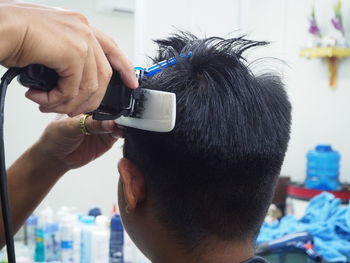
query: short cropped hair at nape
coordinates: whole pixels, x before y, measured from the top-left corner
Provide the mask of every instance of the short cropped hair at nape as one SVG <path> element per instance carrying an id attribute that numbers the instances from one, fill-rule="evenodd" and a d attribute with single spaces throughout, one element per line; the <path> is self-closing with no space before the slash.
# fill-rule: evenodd
<path id="1" fill-rule="evenodd" d="M 178 237 L 179 241 L 194 245 L 209 236 L 214 236 L 223 240 L 253 240 L 258 231 L 272 198 L 273 191 L 288 145 L 291 121 L 291 106 L 280 78 L 272 72 L 259 76 L 251 72 L 242 54 L 247 50 L 268 43 L 248 40 L 243 37 L 227 39 L 216 37 L 200 39 L 190 33 L 178 32 L 168 38 L 154 41 L 159 47 L 154 63 L 177 56 L 177 64 L 163 70 L 152 77 L 143 79 L 141 85 L 145 88 L 173 92 L 177 95 L 177 114 L 175 129 L 168 133 L 158 133 L 126 128 L 125 135 L 124 156 L 136 164 L 144 175 L 148 194 L 154 201 L 156 214 L 161 222 Z M 193 53 L 189 57 L 179 55 Z"/>

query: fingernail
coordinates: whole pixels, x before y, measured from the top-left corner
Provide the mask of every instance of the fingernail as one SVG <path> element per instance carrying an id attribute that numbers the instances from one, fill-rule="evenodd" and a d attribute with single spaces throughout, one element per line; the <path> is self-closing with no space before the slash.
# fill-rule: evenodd
<path id="1" fill-rule="evenodd" d="M 112 131 L 112 128 L 111 121 L 102 121 L 101 126 L 105 131 Z"/>
<path id="2" fill-rule="evenodd" d="M 123 130 L 118 130 L 120 131 L 116 131 L 112 133 L 111 132 L 111 136 L 116 139 L 123 138 L 124 138 L 124 134 Z"/>
<path id="3" fill-rule="evenodd" d="M 111 133 L 110 135 L 113 139 L 117 139 L 116 140 L 120 138 L 121 137 L 115 134 Z"/>
<path id="4" fill-rule="evenodd" d="M 132 74 L 127 73 L 123 72 L 121 72 L 121 75 L 125 76 L 126 79 L 128 84 L 129 88 L 137 88 L 139 85 L 138 81 L 134 73 Z"/>
<path id="5" fill-rule="evenodd" d="M 139 85 L 139 83 L 137 79 L 136 78 L 135 76 L 132 81 L 133 81 L 134 87 L 135 88 L 137 88 Z"/>
<path id="6" fill-rule="evenodd" d="M 80 114 L 80 112 L 75 112 L 67 114 L 70 118 L 72 118 Z"/>

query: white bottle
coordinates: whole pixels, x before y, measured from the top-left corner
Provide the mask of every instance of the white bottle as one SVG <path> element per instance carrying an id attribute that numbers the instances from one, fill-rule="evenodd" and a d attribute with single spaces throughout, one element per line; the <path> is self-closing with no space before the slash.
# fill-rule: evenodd
<path id="1" fill-rule="evenodd" d="M 107 227 L 108 221 L 107 217 L 101 215 L 96 217 L 96 228 L 93 232 L 92 234 L 91 247 L 91 263 L 108 263 L 109 261 L 109 239 L 110 235 Z"/>
<path id="2" fill-rule="evenodd" d="M 80 258 L 81 240 L 81 225 L 78 218 L 78 215 L 76 215 L 74 219 L 73 236 L 73 262 L 76 263 L 80 263 Z"/>
<path id="3" fill-rule="evenodd" d="M 74 218 L 76 217 L 67 215 L 62 219 L 61 224 L 61 262 L 64 263 L 73 263 L 73 245 L 74 239 L 73 241 L 74 235 Z"/>
<path id="4" fill-rule="evenodd" d="M 47 205 L 44 209 L 39 212 L 39 216 L 37 232 L 37 237 L 35 261 L 49 261 L 53 256 L 54 240 L 49 232 L 52 230 L 50 226 L 53 224 L 53 212 L 52 208 Z"/>
<path id="5" fill-rule="evenodd" d="M 38 217 L 31 215 L 26 221 L 25 225 L 26 233 L 26 243 L 30 250 L 34 251 L 36 241 L 35 236 L 35 231 L 37 227 L 38 221 Z"/>
<path id="6" fill-rule="evenodd" d="M 95 229 L 95 218 L 91 216 L 83 216 L 81 219 L 82 226 L 81 233 L 81 242 L 80 259 L 80 263 L 91 263 L 91 241 L 92 233 Z"/>

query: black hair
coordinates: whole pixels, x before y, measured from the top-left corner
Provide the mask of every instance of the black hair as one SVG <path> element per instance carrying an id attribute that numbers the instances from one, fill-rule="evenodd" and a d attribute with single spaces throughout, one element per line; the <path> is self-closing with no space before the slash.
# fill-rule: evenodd
<path id="1" fill-rule="evenodd" d="M 136 164 L 144 175 L 148 194 L 155 202 L 156 213 L 160 221 L 182 241 L 194 245 L 209 236 L 214 236 L 223 240 L 252 240 L 257 233 L 271 201 L 275 183 L 281 168 L 289 139 L 291 119 L 291 107 L 282 83 L 279 77 L 271 73 L 257 76 L 250 71 L 242 53 L 252 47 L 265 45 L 268 43 L 248 40 L 243 37 L 228 39 L 216 37 L 200 39 L 190 33 L 179 32 L 168 38 L 154 41 L 160 46 L 154 62 L 177 57 L 177 64 L 163 70 L 152 77 L 143 79 L 142 84 L 143 88 L 174 92 L 177 98 L 177 109 L 176 124 L 174 130 L 168 133 L 159 133 L 126 128 L 125 135 L 124 156 Z M 192 51 L 192 57 L 179 56 Z"/>

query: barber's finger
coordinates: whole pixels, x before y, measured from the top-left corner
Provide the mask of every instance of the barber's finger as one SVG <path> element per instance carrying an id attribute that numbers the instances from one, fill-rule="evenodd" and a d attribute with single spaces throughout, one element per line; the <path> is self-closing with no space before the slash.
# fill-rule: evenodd
<path id="1" fill-rule="evenodd" d="M 92 134 L 112 134 L 116 136 L 114 137 L 122 137 L 123 135 L 123 129 L 122 129 L 118 127 L 117 126 L 114 121 L 110 120 L 102 121 L 93 120 L 90 116 L 86 119 L 85 124 L 85 126 L 88 132 Z"/>
<path id="2" fill-rule="evenodd" d="M 72 117 L 89 110 L 84 108 L 80 111 L 77 111 L 77 107 L 78 108 L 87 101 L 90 97 L 98 88 L 97 72 L 96 68 L 96 63 L 94 53 L 91 47 L 88 52 L 88 55 L 86 59 L 86 62 L 83 68 L 83 72 L 78 95 L 73 99 L 69 100 L 66 102 L 57 106 L 51 107 L 46 107 L 44 106 L 39 109 L 43 112 L 66 112 L 71 117 Z"/>
<path id="3" fill-rule="evenodd" d="M 41 109 L 42 108 L 48 108 L 49 104 L 52 109 L 62 103 L 60 102 L 58 102 L 50 104 L 48 97 L 48 92 L 43 91 L 39 90 L 32 89 L 28 89 L 25 94 L 25 97 L 39 104 L 40 111 Z M 44 104 L 46 106 L 41 106 Z"/>
<path id="4" fill-rule="evenodd" d="M 95 51 L 90 43 L 88 54 L 86 59 L 84 67 L 81 81 L 79 89 L 79 93 L 77 97 L 65 103 L 65 105 L 62 105 L 64 110 L 68 113 L 68 116 L 72 117 L 85 112 L 92 110 L 91 108 L 81 108 L 81 110 L 76 111 L 80 106 L 86 102 L 96 91 L 99 87 L 98 80 L 97 67 L 95 57 Z"/>
<path id="5" fill-rule="evenodd" d="M 92 44 L 94 48 L 95 52 L 96 70 L 98 85 L 98 89 L 82 104 L 70 115 L 74 115 L 85 112 L 90 112 L 95 110 L 99 107 L 102 100 L 105 94 L 112 75 L 112 69 L 99 43 L 95 40 Z"/>
<path id="6" fill-rule="evenodd" d="M 123 137 L 123 128 L 118 127 L 112 120 L 101 121 L 93 120 L 91 115 L 85 118 L 84 124 L 86 131 L 90 133 L 92 137 L 94 135 L 110 134 L 115 139 Z M 52 122 L 55 126 L 56 124 L 59 129 L 61 134 L 67 137 L 77 138 L 75 136 L 83 136 L 83 133 L 81 129 L 81 122 L 85 116 L 81 115 L 73 118 L 69 118 L 69 117 Z"/>
<path id="7" fill-rule="evenodd" d="M 21 3 L 15 3 L 15 5 L 20 5 L 21 7 L 25 7 L 29 8 L 45 10 L 52 10 L 54 8 L 58 10 L 68 10 L 66 9 L 65 9 L 57 7 L 51 7 L 46 5 L 40 4 L 40 5 L 28 3 L 19 2 Z M 12 0 L 10 0 L 7 2 L 12 2 Z"/>
<path id="8" fill-rule="evenodd" d="M 138 88 L 138 82 L 136 78 L 134 68 L 130 61 L 128 60 L 126 56 L 118 46 L 114 40 L 95 28 L 94 27 L 94 32 L 97 39 L 113 68 L 118 71 L 125 85 L 131 88 Z"/>
<path id="9" fill-rule="evenodd" d="M 96 100 L 102 100 L 102 97 L 95 98 L 95 93 L 99 90 L 99 86 L 97 66 L 95 56 L 95 51 L 92 47 L 89 52 L 89 59 L 87 59 L 84 69 L 82 80 L 80 88 L 80 92 L 77 98 L 73 101 L 71 103 L 72 110 L 68 115 L 71 117 L 75 116 L 79 114 L 92 111 L 96 109 L 94 105 L 89 105 L 85 103 L 92 97 Z"/>
<path id="10" fill-rule="evenodd" d="M 75 116 L 80 113 L 82 113 L 91 112 L 97 109 L 100 104 L 101 98 L 103 98 L 105 91 L 106 90 L 98 89 L 91 97 L 77 108 L 75 112 L 70 115 Z"/>
<path id="11" fill-rule="evenodd" d="M 28 90 L 26 93 L 26 97 L 39 104 L 42 109 L 52 109 L 49 112 L 53 111 L 59 113 L 65 113 L 69 112 L 69 107 L 65 103 L 74 99 L 79 93 L 79 89 L 82 78 L 85 63 L 85 59 L 87 55 L 88 51 L 88 46 L 86 52 L 83 48 L 80 54 L 84 57 L 77 58 L 73 61 L 69 62 L 66 62 L 67 67 L 63 69 L 56 71 L 60 76 L 57 87 L 49 92 L 40 91 L 36 90 Z"/>

